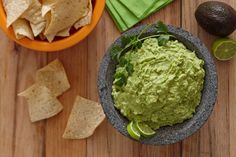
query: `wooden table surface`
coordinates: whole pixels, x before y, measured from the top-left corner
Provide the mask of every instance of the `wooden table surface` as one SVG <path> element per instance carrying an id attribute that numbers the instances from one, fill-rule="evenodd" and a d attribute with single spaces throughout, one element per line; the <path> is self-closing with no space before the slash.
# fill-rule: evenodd
<path id="1" fill-rule="evenodd" d="M 42 53 L 31 51 L 20 46 L 9 40 L 1 30 L 0 33 L 0 132 L 0 157 L 236 157 L 236 89 L 235 85 L 236 81 L 236 58 L 226 62 L 222 62 L 216 61 L 218 73 L 218 99 L 212 115 L 208 121 L 197 133 L 183 141 L 175 144 L 162 146 L 152 146 L 142 145 L 131 140 L 123 136 L 119 133 L 105 120 L 92 137 L 85 140 L 66 140 L 62 139 L 62 135 L 75 98 L 78 94 L 93 100 L 98 101 L 97 89 L 96 86 L 98 67 L 105 51 L 114 40 L 120 35 L 107 12 L 105 11 L 99 23 L 94 31 L 82 42 L 71 48 L 60 52 L 52 53 Z M 63 112 L 56 116 L 47 120 L 36 123 L 30 123 L 26 102 L 23 98 L 17 97 L 17 93 L 27 88 L 33 83 L 36 70 L 58 57 L 63 63 L 67 72 L 72 88 L 59 98 L 64 106 Z M 215 38 L 207 33 L 198 26 L 194 17 L 194 12 L 196 8 L 203 0 L 175 0 L 175 2 L 159 12 L 146 19 L 141 23 L 150 23 L 158 20 L 162 20 L 169 24 L 180 26 L 197 36 L 210 48 L 212 42 Z M 236 8 L 236 0 L 224 0 L 235 8 Z M 236 38 L 236 33 L 232 37 Z"/>

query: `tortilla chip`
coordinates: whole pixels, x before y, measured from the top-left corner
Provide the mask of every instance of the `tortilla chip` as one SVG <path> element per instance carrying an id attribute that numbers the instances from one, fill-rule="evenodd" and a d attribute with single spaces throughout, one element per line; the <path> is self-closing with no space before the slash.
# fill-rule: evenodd
<path id="1" fill-rule="evenodd" d="M 29 7 L 31 3 L 31 0 L 13 0 L 15 1 L 11 0 L 12 1 L 8 0 L 10 1 L 4 1 L 4 3 L 3 3 L 7 16 L 7 27 L 8 27 L 19 18 L 20 18 L 20 17 Z"/>
<path id="2" fill-rule="evenodd" d="M 42 3 L 43 5 L 42 6 L 41 13 L 43 17 L 50 11 L 52 6 L 54 5 L 56 1 L 52 0 L 43 0 Z"/>
<path id="3" fill-rule="evenodd" d="M 42 6 L 40 2 L 37 0 L 31 0 L 33 1 L 29 8 L 27 9 L 21 17 L 27 19 L 30 23 L 30 25 L 32 29 L 33 33 L 35 37 L 39 35 L 45 28 L 46 24 L 46 22 L 42 15 L 41 14 L 41 10 Z"/>
<path id="4" fill-rule="evenodd" d="M 65 37 L 70 36 L 70 29 L 72 28 L 68 27 L 70 28 L 67 28 L 59 32 L 58 33 L 56 36 Z"/>
<path id="5" fill-rule="evenodd" d="M 89 4 L 89 0 L 66 0 L 49 1 L 45 0 L 43 3 L 43 7 L 46 3 L 50 8 L 51 15 L 51 19 L 50 22 L 44 33 L 44 35 L 49 35 L 56 34 L 62 30 L 63 30 L 70 27 L 83 16 L 87 9 Z"/>
<path id="6" fill-rule="evenodd" d="M 46 22 L 45 30 L 47 28 L 51 20 L 51 12 L 48 12 L 47 14 L 43 16 Z"/>
<path id="7" fill-rule="evenodd" d="M 52 42 L 54 40 L 55 36 L 63 37 L 67 37 L 70 36 L 70 28 L 68 28 L 63 30 L 59 32 L 57 33 L 59 34 L 54 35 L 56 34 L 45 35 L 45 36 L 49 42 Z"/>
<path id="8" fill-rule="evenodd" d="M 45 26 L 45 22 L 41 22 L 43 23 L 36 24 L 30 23 L 31 28 L 32 28 L 33 33 L 35 37 L 37 36 L 44 30 Z"/>
<path id="9" fill-rule="evenodd" d="M 47 28 L 51 20 L 51 12 L 49 12 L 45 15 L 44 16 L 44 17 L 46 21 L 46 25 L 45 30 Z M 49 42 L 52 42 L 54 39 L 56 35 L 57 34 L 51 34 L 47 35 L 43 34 Z"/>
<path id="10" fill-rule="evenodd" d="M 49 89 L 43 86 L 37 85 L 39 84 L 35 84 L 23 92 L 17 95 L 25 97 L 28 103 L 29 111 L 30 118 L 32 122 L 34 122 L 49 118 L 58 114 L 58 113 L 62 111 L 63 107 L 59 101 L 53 95 Z"/>
<path id="11" fill-rule="evenodd" d="M 91 23 L 92 15 L 93 11 L 92 4 L 91 0 L 89 2 L 89 6 L 87 14 L 81 19 L 77 22 L 74 24 L 74 27 L 77 29 L 86 25 L 90 24 Z"/>
<path id="12" fill-rule="evenodd" d="M 56 35 L 45 35 L 46 39 L 47 37 L 48 42 L 50 42 L 50 43 L 54 40 L 55 36 Z"/>
<path id="13" fill-rule="evenodd" d="M 50 89 L 50 90 L 53 94 L 53 95 L 57 97 L 70 88 L 70 85 L 64 68 L 61 62 L 57 59 L 56 60 L 48 64 L 48 65 L 37 71 L 36 76 L 36 83 L 45 86 Z"/>
<path id="14" fill-rule="evenodd" d="M 24 19 L 19 19 L 17 20 L 12 24 L 15 35 L 17 39 L 21 39 L 25 37 L 27 37 L 32 40 L 34 40 L 34 37 L 29 25 L 29 23 Z"/>
<path id="15" fill-rule="evenodd" d="M 63 135 L 63 138 L 68 139 L 81 139 L 86 138 L 92 135 L 97 127 L 100 125 L 105 118 L 102 107 L 101 106 L 99 103 L 88 100 L 79 96 L 77 96 L 67 124 L 65 131 Z"/>
<path id="16" fill-rule="evenodd" d="M 55 36 L 63 37 L 67 37 L 70 36 L 70 28 L 68 28 L 63 30 L 59 32 L 57 33 L 59 34 L 54 35 L 56 34 L 45 35 L 45 36 L 49 42 L 52 42 L 54 40 Z"/>

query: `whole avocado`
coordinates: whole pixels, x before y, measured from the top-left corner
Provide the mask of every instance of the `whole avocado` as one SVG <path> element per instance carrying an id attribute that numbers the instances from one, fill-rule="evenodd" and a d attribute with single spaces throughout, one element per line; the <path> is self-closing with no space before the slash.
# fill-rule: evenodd
<path id="1" fill-rule="evenodd" d="M 208 32 L 214 35 L 219 36 L 223 36 L 221 37 L 227 36 L 233 32 L 236 28 L 236 12 L 232 7 L 225 3 L 216 1 L 208 1 L 210 2 L 206 2 L 199 5 L 195 13 L 196 21 L 197 19 L 198 24 Z"/>

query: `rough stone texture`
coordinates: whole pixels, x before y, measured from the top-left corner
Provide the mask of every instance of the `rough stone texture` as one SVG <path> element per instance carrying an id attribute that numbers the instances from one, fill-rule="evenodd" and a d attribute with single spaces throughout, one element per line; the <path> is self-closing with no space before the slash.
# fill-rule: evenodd
<path id="1" fill-rule="evenodd" d="M 212 111 L 216 100 L 217 94 L 217 77 L 216 68 L 212 58 L 206 47 L 204 45 L 198 38 L 180 28 L 172 26 L 168 26 L 169 32 L 176 36 L 177 39 L 185 44 L 187 48 L 191 50 L 196 52 L 197 56 L 205 61 L 204 70 L 205 68 L 206 73 L 204 85 L 204 88 L 202 92 L 202 98 L 199 106 L 197 107 L 196 112 L 192 118 L 180 124 L 177 124 L 173 126 L 169 126 L 158 129 L 156 135 L 151 138 L 141 139 L 139 142 L 146 144 L 158 145 L 175 143 L 191 135 L 195 132 L 206 122 Z M 117 63 L 111 60 L 109 53 L 112 46 L 115 45 L 121 46 L 121 40 L 119 37 L 108 50 L 103 59 L 101 63 L 100 68 L 98 79 L 98 88 L 100 100 L 105 113 L 108 119 L 113 126 L 115 128 L 121 133 L 125 136 L 129 137 L 126 128 L 128 122 L 126 118 L 121 115 L 118 110 L 115 109 L 113 100 L 111 94 L 112 90 L 112 86 L 113 76 L 115 69 Z M 146 26 L 144 25 L 132 29 L 125 33 L 121 36 L 137 35 Z M 155 34 L 155 29 L 154 25 L 147 30 L 147 32 L 142 36 L 147 36 Z"/>

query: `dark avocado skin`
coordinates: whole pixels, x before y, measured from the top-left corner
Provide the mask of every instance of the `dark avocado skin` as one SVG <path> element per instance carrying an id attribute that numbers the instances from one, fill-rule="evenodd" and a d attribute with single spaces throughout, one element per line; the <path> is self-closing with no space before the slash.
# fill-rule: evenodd
<path id="1" fill-rule="evenodd" d="M 197 19 L 198 24 L 208 32 L 214 35 L 224 37 L 230 35 L 236 28 L 236 12 L 232 7 L 225 3 L 221 2 L 213 1 L 208 1 L 210 2 L 206 2 L 199 5 L 195 13 L 196 21 Z"/>

